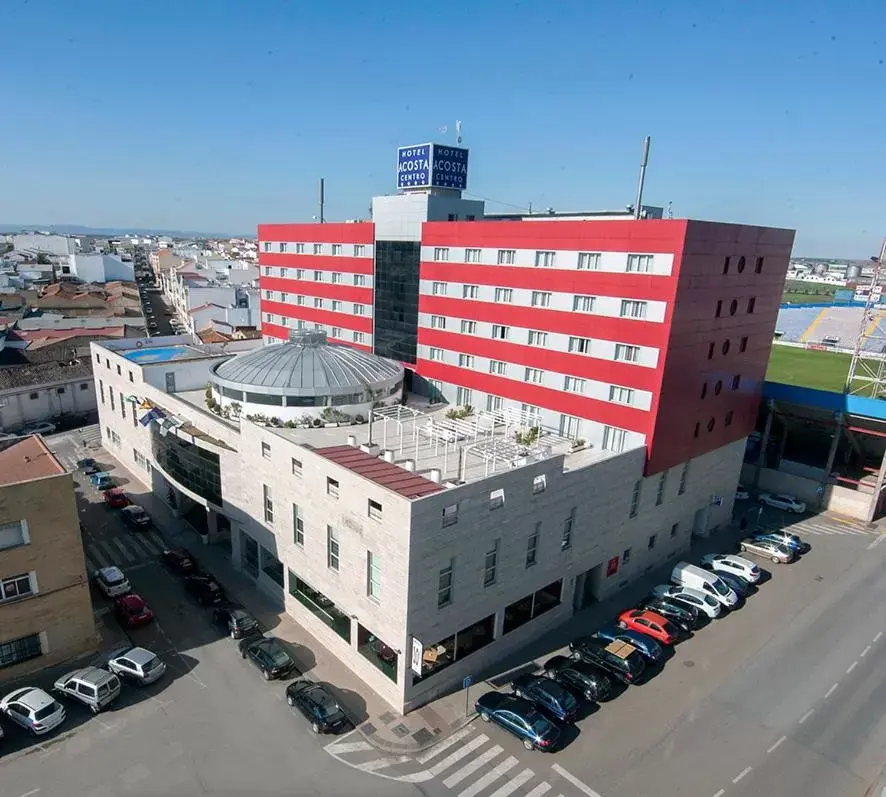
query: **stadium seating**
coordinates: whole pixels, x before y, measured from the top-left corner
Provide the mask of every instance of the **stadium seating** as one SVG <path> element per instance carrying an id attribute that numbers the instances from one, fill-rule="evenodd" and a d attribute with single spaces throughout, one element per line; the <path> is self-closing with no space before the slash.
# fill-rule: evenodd
<path id="1" fill-rule="evenodd" d="M 843 307 L 837 306 L 828 308 L 796 306 L 798 307 L 782 307 L 779 311 L 776 329 L 783 334 L 779 336 L 779 340 L 789 342 L 805 342 L 809 344 L 820 344 L 826 337 L 838 339 L 837 348 L 852 349 L 858 335 L 864 312 L 864 308 L 860 306 Z M 877 324 L 874 339 L 866 341 L 865 350 L 880 352 L 886 344 L 886 310 L 876 310 L 874 318 Z"/>
<path id="2" fill-rule="evenodd" d="M 802 307 L 780 308 L 776 325 L 776 330 L 782 333 L 779 340 L 798 342 L 806 330 L 818 316 L 821 308 L 810 308 Z"/>

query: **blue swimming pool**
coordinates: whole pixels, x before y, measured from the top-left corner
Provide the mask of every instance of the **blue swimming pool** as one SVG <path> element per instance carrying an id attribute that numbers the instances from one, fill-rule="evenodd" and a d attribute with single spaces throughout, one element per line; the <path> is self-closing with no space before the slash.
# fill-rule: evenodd
<path id="1" fill-rule="evenodd" d="M 201 353 L 188 346 L 180 345 L 172 345 L 174 346 L 150 347 L 136 349 L 126 352 L 123 356 L 132 362 L 143 363 L 166 362 L 202 356 Z"/>

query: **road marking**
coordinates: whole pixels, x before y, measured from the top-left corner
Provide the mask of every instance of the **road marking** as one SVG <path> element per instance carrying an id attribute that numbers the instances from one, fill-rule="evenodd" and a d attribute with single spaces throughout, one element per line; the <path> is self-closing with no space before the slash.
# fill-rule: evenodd
<path id="1" fill-rule="evenodd" d="M 129 563 L 133 563 L 137 558 L 127 547 L 123 545 L 121 541 L 115 538 L 112 538 L 111 542 L 120 552 L 125 562 Z"/>
<path id="2" fill-rule="evenodd" d="M 31 790 L 19 796 L 22 797 L 30 797 L 35 794 L 39 793 L 42 789 L 38 787 Z"/>
<path id="3" fill-rule="evenodd" d="M 474 797 L 496 780 L 503 776 L 511 769 L 518 764 L 518 759 L 510 755 L 509 757 L 466 789 L 459 793 L 458 797 Z"/>
<path id="4" fill-rule="evenodd" d="M 798 720 L 798 724 L 802 724 L 814 713 L 814 709 L 810 709 Z"/>
<path id="5" fill-rule="evenodd" d="M 860 654 L 860 658 L 864 658 L 870 651 L 872 646 L 868 645 L 863 650 Z"/>
<path id="6" fill-rule="evenodd" d="M 721 796 L 725 794 L 725 789 L 721 789 L 712 796 L 714 797 L 723 797 Z"/>
<path id="7" fill-rule="evenodd" d="M 92 544 L 88 546 L 91 559 L 98 563 L 99 568 L 104 568 L 109 566 L 107 561 L 104 556 L 103 552 L 98 548 L 96 544 Z"/>
<path id="8" fill-rule="evenodd" d="M 849 667 L 845 673 L 850 674 L 858 665 L 858 660 L 855 660 Z"/>
<path id="9" fill-rule="evenodd" d="M 546 782 L 542 782 L 532 790 L 523 797 L 542 797 L 545 793 L 551 789 L 551 786 Z"/>
<path id="10" fill-rule="evenodd" d="M 465 745 L 455 751 L 432 767 L 430 770 L 434 776 L 439 775 L 462 758 L 468 755 L 475 749 L 483 745 L 488 741 L 488 737 L 484 734 L 480 734 Z"/>
<path id="11" fill-rule="evenodd" d="M 825 700 L 826 699 L 838 688 L 838 683 L 834 683 L 827 691 L 824 696 Z"/>
<path id="12" fill-rule="evenodd" d="M 443 785 L 450 789 L 490 762 L 504 751 L 499 745 L 495 745 L 476 758 L 472 760 L 457 770 L 443 781 Z"/>
<path id="13" fill-rule="evenodd" d="M 601 797 L 598 792 L 597 792 L 575 776 L 570 773 L 561 766 L 555 763 L 551 768 L 552 770 L 565 779 L 589 797 Z"/>
<path id="14" fill-rule="evenodd" d="M 472 732 L 473 728 L 466 727 L 434 746 L 420 756 L 416 757 L 416 761 L 421 764 L 425 764 Z"/>
<path id="15" fill-rule="evenodd" d="M 867 549 L 870 550 L 876 547 L 882 543 L 886 538 L 886 534 L 880 534 L 874 541 L 867 546 Z"/>
<path id="16" fill-rule="evenodd" d="M 874 643 L 876 643 L 883 636 L 883 632 L 881 631 L 876 634 L 872 641 Z"/>
<path id="17" fill-rule="evenodd" d="M 776 750 L 782 743 L 786 741 L 787 736 L 782 736 L 771 746 L 766 750 L 767 754 L 770 754 Z"/>
<path id="18" fill-rule="evenodd" d="M 534 776 L 533 770 L 527 768 L 516 775 L 489 796 L 490 797 L 507 797 L 513 792 Z"/>
<path id="19" fill-rule="evenodd" d="M 371 745 L 364 741 L 353 742 L 335 743 L 328 745 L 325 749 L 334 754 L 340 754 L 365 751 L 374 749 Z"/>
<path id="20" fill-rule="evenodd" d="M 734 778 L 732 780 L 733 784 L 736 784 L 752 771 L 752 767 L 748 766 L 743 770 Z"/>
<path id="21" fill-rule="evenodd" d="M 405 763 L 412 760 L 409 756 L 401 756 L 396 758 L 384 758 L 378 759 L 364 763 L 358 765 L 358 768 L 366 772 L 374 772 L 381 769 L 398 764 Z"/>

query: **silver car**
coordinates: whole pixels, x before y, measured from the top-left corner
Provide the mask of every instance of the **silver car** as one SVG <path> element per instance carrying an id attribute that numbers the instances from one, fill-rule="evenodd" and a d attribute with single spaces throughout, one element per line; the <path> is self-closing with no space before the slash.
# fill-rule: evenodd
<path id="1" fill-rule="evenodd" d="M 144 648 L 128 646 L 119 649 L 110 654 L 107 664 L 109 670 L 124 679 L 140 685 L 149 685 L 160 679 L 166 671 L 166 665 L 156 654 Z"/>
<path id="2" fill-rule="evenodd" d="M 788 547 L 767 539 L 759 539 L 750 537 L 744 539 L 739 543 L 739 547 L 742 552 L 748 552 L 756 555 L 765 557 L 776 563 L 790 563 L 795 559 L 793 551 Z"/>
<path id="3" fill-rule="evenodd" d="M 54 683 L 54 690 L 60 694 L 70 697 L 82 703 L 95 715 L 109 706 L 120 695 L 121 687 L 119 678 L 114 674 L 96 667 L 87 667 L 68 673 Z"/>
<path id="4" fill-rule="evenodd" d="M 0 710 L 12 720 L 36 736 L 48 733 L 58 726 L 65 720 L 66 714 L 64 707 L 43 690 L 35 687 L 24 687 L 7 694 L 0 702 Z"/>
<path id="5" fill-rule="evenodd" d="M 806 510 L 806 504 L 795 497 L 787 494 L 779 494 L 761 493 L 758 497 L 758 501 L 762 504 L 781 510 L 798 514 L 803 514 Z"/>

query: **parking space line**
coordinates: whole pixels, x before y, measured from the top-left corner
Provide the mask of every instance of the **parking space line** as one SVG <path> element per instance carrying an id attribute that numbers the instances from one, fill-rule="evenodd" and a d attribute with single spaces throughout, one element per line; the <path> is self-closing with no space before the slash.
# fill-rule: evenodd
<path id="1" fill-rule="evenodd" d="M 394 765 L 408 762 L 412 760 L 409 756 L 400 756 L 396 758 L 385 758 L 377 759 L 357 765 L 357 768 L 366 772 L 373 773 L 380 769 L 386 768 Z"/>
<path id="2" fill-rule="evenodd" d="M 872 641 L 874 643 L 876 643 L 883 635 L 883 631 L 879 631 L 874 637 Z"/>
<path id="3" fill-rule="evenodd" d="M 415 759 L 420 764 L 425 764 L 472 732 L 472 728 L 468 726 L 443 740 Z"/>
<path id="4" fill-rule="evenodd" d="M 864 658 L 870 651 L 872 646 L 868 645 L 867 645 L 860 654 L 860 658 Z"/>
<path id="5" fill-rule="evenodd" d="M 876 539 L 867 546 L 867 549 L 870 550 L 880 545 L 886 537 L 886 534 L 881 533 Z"/>
<path id="6" fill-rule="evenodd" d="M 743 770 L 734 778 L 732 780 L 733 784 L 737 784 L 739 782 L 745 777 L 752 771 L 752 767 L 748 766 Z"/>
<path id="7" fill-rule="evenodd" d="M 490 797 L 508 797 L 511 793 L 515 791 L 534 776 L 533 770 L 527 768 L 516 775 L 489 796 Z"/>
<path id="8" fill-rule="evenodd" d="M 849 667 L 845 673 L 850 674 L 858 665 L 858 660 L 855 660 Z"/>
<path id="9" fill-rule="evenodd" d="M 31 790 L 20 795 L 20 797 L 30 797 L 40 792 L 41 788 L 38 787 Z"/>
<path id="10" fill-rule="evenodd" d="M 135 551 L 137 557 L 141 558 L 148 557 L 153 557 L 153 553 L 151 551 L 145 544 L 141 537 L 134 533 L 127 538 L 126 545 Z"/>
<path id="11" fill-rule="evenodd" d="M 159 556 L 162 552 L 162 548 L 165 546 L 159 545 L 148 535 L 151 533 L 145 533 L 137 537 L 143 546 L 152 556 Z"/>
<path id="12" fill-rule="evenodd" d="M 826 699 L 838 688 L 838 683 L 834 683 L 827 691 L 824 696 L 825 700 Z"/>
<path id="13" fill-rule="evenodd" d="M 116 558 L 116 554 L 107 543 L 103 542 L 95 541 L 92 546 L 103 553 L 103 558 L 107 558 L 107 560 L 113 562 Z"/>
<path id="14" fill-rule="evenodd" d="M 589 797 L 601 797 L 598 793 L 578 778 L 570 773 L 558 764 L 553 764 L 551 769 Z"/>
<path id="15" fill-rule="evenodd" d="M 802 724 L 814 713 L 814 709 L 810 709 L 798 720 L 798 724 Z"/>
<path id="16" fill-rule="evenodd" d="M 787 736 L 782 736 L 772 745 L 766 750 L 767 754 L 770 754 L 776 750 L 782 743 L 786 741 Z"/>
<path id="17" fill-rule="evenodd" d="M 714 797 L 722 797 L 725 793 L 725 789 L 721 789 L 712 796 Z"/>

